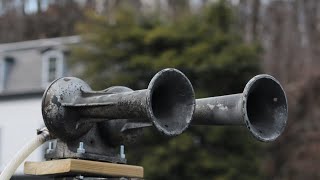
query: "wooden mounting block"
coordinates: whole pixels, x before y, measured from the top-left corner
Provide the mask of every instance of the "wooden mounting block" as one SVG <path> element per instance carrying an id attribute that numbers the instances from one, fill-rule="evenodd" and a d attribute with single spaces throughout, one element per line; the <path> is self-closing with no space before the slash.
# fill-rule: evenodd
<path id="1" fill-rule="evenodd" d="M 52 176 L 71 175 L 85 175 L 109 177 L 126 177 L 143 178 L 144 174 L 143 167 L 139 166 L 135 166 L 129 165 L 101 162 L 85 160 L 73 159 L 62 159 L 58 160 L 53 160 L 41 162 L 25 162 L 24 167 L 24 173 L 28 175 L 48 175 Z"/>

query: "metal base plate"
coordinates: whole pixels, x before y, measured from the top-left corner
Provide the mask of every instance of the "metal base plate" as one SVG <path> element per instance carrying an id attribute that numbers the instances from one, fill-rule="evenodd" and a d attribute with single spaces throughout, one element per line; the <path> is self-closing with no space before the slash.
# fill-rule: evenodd
<path id="1" fill-rule="evenodd" d="M 57 139 L 55 147 L 56 148 L 48 149 L 45 155 L 45 160 L 60 159 L 65 159 L 69 158 L 76 159 L 90 160 L 106 162 L 126 164 L 128 160 L 120 157 L 119 148 L 110 146 L 102 139 L 100 135 L 98 135 L 97 125 L 94 125 L 92 129 L 86 134 L 82 137 L 78 139 L 73 141 L 65 142 L 59 139 Z M 80 142 L 84 143 L 83 144 L 83 148 L 86 152 L 81 152 L 77 151 Z"/>

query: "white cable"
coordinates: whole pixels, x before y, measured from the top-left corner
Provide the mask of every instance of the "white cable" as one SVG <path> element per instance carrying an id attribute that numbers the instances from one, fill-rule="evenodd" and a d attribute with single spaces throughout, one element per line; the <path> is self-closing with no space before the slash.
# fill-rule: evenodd
<path id="1" fill-rule="evenodd" d="M 48 128 L 44 128 L 40 130 L 38 135 L 24 146 L 15 156 L 7 165 L 3 171 L 0 175 L 0 180 L 10 180 L 10 179 L 16 170 L 25 159 L 36 149 L 45 142 L 50 139 L 50 135 L 47 129 Z"/>

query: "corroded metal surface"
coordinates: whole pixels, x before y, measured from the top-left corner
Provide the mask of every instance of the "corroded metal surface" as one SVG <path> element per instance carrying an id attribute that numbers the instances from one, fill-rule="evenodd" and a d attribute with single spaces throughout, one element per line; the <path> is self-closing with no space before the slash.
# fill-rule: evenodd
<path id="1" fill-rule="evenodd" d="M 67 108 L 63 106 L 63 102 L 72 102 L 78 97 L 82 95 L 82 91 L 89 91 L 92 89 L 86 83 L 79 79 L 69 77 L 71 78 L 61 78 L 56 80 L 49 85 L 43 96 L 42 101 L 42 113 L 44 121 L 46 126 L 49 130 L 51 134 L 59 138 L 66 140 L 75 139 L 79 137 L 87 132 L 91 129 L 92 125 L 91 123 L 78 123 L 79 118 L 79 114 L 76 108 Z"/>
<path id="2" fill-rule="evenodd" d="M 152 79 L 147 89 L 134 91 L 125 87 L 115 87 L 102 91 L 92 91 L 90 87 L 83 81 L 77 78 L 71 77 L 66 77 L 55 80 L 46 90 L 42 101 L 42 112 L 45 124 L 53 135 L 65 141 L 69 141 L 77 139 L 89 131 L 95 123 L 103 121 L 119 119 L 130 119 L 131 122 L 137 121 L 134 126 L 141 127 L 150 121 L 163 134 L 171 136 L 181 134 L 190 124 L 195 107 L 195 103 L 193 87 L 187 77 L 178 70 L 169 68 L 158 72 Z"/>
<path id="3" fill-rule="evenodd" d="M 55 159 L 65 159 L 67 158 L 82 159 L 100 161 L 115 163 L 125 163 L 128 161 L 124 158 L 121 158 L 119 154 L 118 147 L 110 146 L 103 137 L 99 135 L 100 133 L 98 129 L 97 124 L 94 124 L 92 128 L 84 135 L 76 140 L 65 142 L 59 139 L 58 138 L 54 148 L 50 151 L 45 154 L 45 158 L 48 160 Z M 79 142 L 83 142 L 83 147 L 86 151 L 83 153 L 76 152 L 79 146 Z"/>
<path id="4" fill-rule="evenodd" d="M 261 141 L 273 141 L 283 132 L 286 125 L 288 114 L 287 99 L 284 91 L 279 82 L 273 77 L 269 75 L 263 74 L 254 77 L 249 81 L 244 89 L 243 93 L 224 96 L 205 98 L 196 100 L 196 109 L 193 118 L 192 125 L 245 125 L 254 137 Z"/>
<path id="5" fill-rule="evenodd" d="M 94 91 L 83 81 L 77 78 L 71 77 L 66 77 L 55 80 L 46 90 L 42 101 L 42 112 L 45 123 L 50 132 L 58 139 L 56 147 L 52 149 L 45 155 L 46 159 L 76 158 L 111 162 L 114 163 L 126 163 L 126 159 L 119 157 L 118 148 L 120 144 L 129 144 L 135 142 L 138 136 L 142 135 L 142 128 L 154 125 L 159 131 L 166 135 L 177 135 L 181 133 L 189 126 L 195 107 L 194 91 L 190 82 L 180 71 L 173 69 L 165 69 L 156 74 L 151 81 L 147 89 L 135 91 L 129 88 L 121 86 L 114 86 L 101 91 Z M 84 149 L 79 150 L 79 142 L 84 145 Z"/>

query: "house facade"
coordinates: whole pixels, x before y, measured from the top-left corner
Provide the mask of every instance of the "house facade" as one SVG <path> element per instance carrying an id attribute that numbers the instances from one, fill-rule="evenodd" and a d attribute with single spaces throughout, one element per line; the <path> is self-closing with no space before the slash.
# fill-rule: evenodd
<path id="1" fill-rule="evenodd" d="M 71 36 L 67 37 L 63 37 L 28 41 L 4 44 L 0 44 L 0 173 L 12 158 L 24 145 L 27 142 L 36 135 L 36 129 L 44 126 L 41 111 L 41 101 L 44 90 L 50 82 L 57 78 L 70 75 L 66 63 L 70 53 L 70 49 L 72 45 L 80 43 L 80 36 Z M 43 160 L 46 144 L 34 151 L 27 160 L 32 161 L 39 161 Z M 20 166 L 15 175 L 18 177 L 23 175 L 23 166 Z"/>

